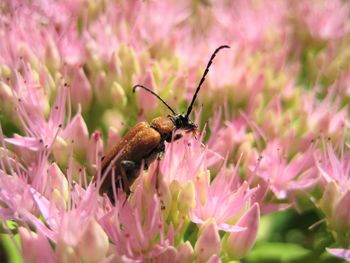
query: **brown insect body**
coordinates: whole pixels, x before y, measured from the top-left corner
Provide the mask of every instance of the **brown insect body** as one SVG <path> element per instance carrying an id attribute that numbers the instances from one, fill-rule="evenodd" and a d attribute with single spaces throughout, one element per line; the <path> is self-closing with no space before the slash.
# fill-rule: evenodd
<path id="1" fill-rule="evenodd" d="M 229 48 L 229 46 L 221 46 L 215 50 L 210 59 L 204 73 L 196 90 L 186 114 L 176 114 L 174 110 L 157 94 L 151 90 L 141 85 L 137 85 L 133 87 L 133 91 L 139 87 L 147 91 L 155 96 L 164 103 L 173 114 L 166 117 L 158 117 L 152 120 L 150 124 L 146 122 L 140 122 L 128 132 L 114 148 L 108 152 L 106 156 L 102 158 L 101 170 L 101 174 L 108 173 L 100 188 L 100 193 L 106 192 L 113 201 L 113 173 L 115 177 L 116 188 L 121 186 L 124 192 L 128 195 L 130 194 L 130 186 L 138 176 L 142 165 L 147 168 L 150 163 L 156 159 L 159 154 L 163 152 L 165 148 L 165 141 L 170 142 L 181 138 L 181 134 L 173 135 L 176 130 L 183 130 L 188 132 L 195 131 L 198 127 L 189 118 L 194 103 L 201 86 L 202 85 L 209 70 L 211 64 L 218 51 L 223 48 Z M 97 174 L 93 180 L 97 181 Z"/>
<path id="2" fill-rule="evenodd" d="M 122 165 L 122 160 L 127 160 L 132 162 L 135 164 L 134 171 L 127 174 L 127 183 L 123 177 L 121 181 L 124 190 L 127 194 L 130 192 L 129 187 L 137 177 L 143 160 L 143 164 L 146 168 L 156 158 L 158 154 L 165 150 L 164 141 L 170 142 L 172 134 L 176 127 L 169 117 L 158 117 L 149 124 L 146 122 L 141 122 L 131 129 L 115 147 L 103 158 L 101 168 L 102 173 L 106 170 L 115 157 L 117 157 L 114 161 L 115 176 L 122 176 L 122 169 L 126 169 Z M 106 177 L 101 187 L 100 192 L 105 192 L 112 193 L 111 178 Z"/>

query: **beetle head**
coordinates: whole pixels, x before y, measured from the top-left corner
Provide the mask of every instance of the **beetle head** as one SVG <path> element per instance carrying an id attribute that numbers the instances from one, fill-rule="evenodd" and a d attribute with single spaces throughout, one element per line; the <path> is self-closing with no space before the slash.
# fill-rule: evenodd
<path id="1" fill-rule="evenodd" d="M 191 120 L 190 120 L 188 116 L 183 114 L 175 114 L 177 115 L 173 115 L 167 116 L 173 121 L 174 125 L 175 123 L 176 129 L 181 129 L 187 131 L 193 131 L 197 129 L 197 125 Z"/>

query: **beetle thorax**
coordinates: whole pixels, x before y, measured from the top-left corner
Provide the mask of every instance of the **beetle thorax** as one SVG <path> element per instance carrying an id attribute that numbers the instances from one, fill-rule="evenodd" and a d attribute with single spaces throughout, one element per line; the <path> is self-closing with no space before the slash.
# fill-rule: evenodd
<path id="1" fill-rule="evenodd" d="M 166 117 L 157 117 L 151 121 L 151 127 L 158 131 L 161 135 L 164 138 L 170 136 L 171 136 L 172 132 L 176 129 L 176 127 L 172 120 L 170 118 Z"/>

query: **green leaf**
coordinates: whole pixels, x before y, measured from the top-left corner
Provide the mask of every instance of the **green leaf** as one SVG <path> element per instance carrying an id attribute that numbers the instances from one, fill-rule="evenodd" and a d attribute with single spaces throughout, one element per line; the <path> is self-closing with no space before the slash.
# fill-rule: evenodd
<path id="1" fill-rule="evenodd" d="M 288 243 L 263 243 L 261 244 L 257 244 L 253 250 L 248 254 L 244 261 L 245 262 L 302 262 L 301 260 L 306 257 L 310 252 L 310 251 L 296 244 Z"/>
<path id="2" fill-rule="evenodd" d="M 3 247 L 6 256 L 8 260 L 8 262 L 15 263 L 23 263 L 23 261 L 19 251 L 14 243 L 14 241 L 17 245 L 18 247 L 20 244 L 19 235 L 14 236 L 13 240 L 8 234 L 0 234 L 0 242 Z"/>

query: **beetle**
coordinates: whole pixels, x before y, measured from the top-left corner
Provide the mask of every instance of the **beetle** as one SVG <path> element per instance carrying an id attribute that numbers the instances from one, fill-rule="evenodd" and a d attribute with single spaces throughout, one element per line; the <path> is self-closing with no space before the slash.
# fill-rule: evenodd
<path id="1" fill-rule="evenodd" d="M 230 48 L 226 45 L 221 45 L 213 53 L 208 63 L 191 101 L 186 114 L 178 114 L 156 93 L 142 85 L 138 84 L 133 87 L 133 93 L 137 88 L 141 88 L 152 94 L 160 100 L 173 114 L 163 117 L 158 117 L 154 119 L 149 123 L 145 122 L 141 122 L 131 129 L 127 133 L 101 160 L 101 173 L 105 178 L 102 183 L 100 189 L 100 193 L 106 193 L 113 201 L 113 183 L 117 189 L 120 186 L 127 196 L 131 194 L 130 186 L 138 176 L 142 167 L 147 168 L 157 157 L 165 151 L 165 142 L 169 142 L 180 139 L 183 135 L 179 134 L 173 135 L 177 130 L 182 130 L 186 132 L 196 132 L 197 126 L 189 117 L 198 93 L 205 79 L 214 58 L 219 51 L 224 48 Z M 97 172 L 94 179 L 97 182 Z M 115 177 L 118 181 L 116 182 Z"/>

